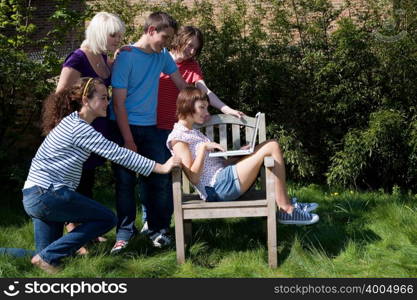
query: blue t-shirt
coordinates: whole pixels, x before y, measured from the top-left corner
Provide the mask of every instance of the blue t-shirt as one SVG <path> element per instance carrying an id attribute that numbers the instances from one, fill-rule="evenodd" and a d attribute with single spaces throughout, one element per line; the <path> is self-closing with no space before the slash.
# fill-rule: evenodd
<path id="1" fill-rule="evenodd" d="M 113 88 L 127 89 L 127 95 L 125 103 L 128 116 L 128 124 L 145 126 L 156 125 L 156 114 L 158 93 L 159 79 L 161 72 L 169 75 L 177 71 L 177 67 L 168 50 L 165 48 L 159 53 L 146 53 L 136 47 L 131 47 L 131 51 L 122 51 L 118 56 L 113 66 L 111 84 Z M 115 120 L 115 115 L 113 105 L 110 105 L 110 119 Z"/>

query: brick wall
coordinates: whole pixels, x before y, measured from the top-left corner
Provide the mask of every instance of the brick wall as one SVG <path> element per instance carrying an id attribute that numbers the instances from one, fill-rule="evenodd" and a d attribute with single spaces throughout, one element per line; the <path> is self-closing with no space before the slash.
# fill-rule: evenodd
<path id="1" fill-rule="evenodd" d="M 56 2 L 52 0 L 53 1 L 36 0 L 32 0 L 30 5 L 36 9 L 32 14 L 30 22 L 36 25 L 37 29 L 35 33 L 30 37 L 34 40 L 38 40 L 44 38 L 49 31 L 53 29 L 53 25 L 49 18 L 52 15 L 56 8 Z M 79 47 L 82 41 L 83 31 L 84 33 L 84 28 L 75 28 L 70 30 L 64 39 L 64 48 L 75 49 Z M 71 0 L 69 4 L 69 9 L 76 11 L 81 11 L 85 9 L 86 5 L 85 1 Z M 30 48 L 29 51 L 38 50 L 36 49 Z"/>
<path id="2" fill-rule="evenodd" d="M 339 8 L 345 1 L 346 0 L 333 0 L 332 3 L 335 8 Z"/>
<path id="3" fill-rule="evenodd" d="M 38 29 L 32 38 L 37 40 L 45 36 L 48 31 L 52 29 L 52 24 L 48 19 L 51 15 L 55 9 L 54 1 L 32 0 L 31 2 L 33 7 L 36 7 L 36 11 L 33 13 L 33 17 L 31 21 L 33 23 L 37 26 Z M 76 49 L 81 44 L 83 37 L 84 28 L 76 28 L 70 32 L 69 32 L 65 39 L 64 47 L 63 51 L 67 51 L 67 49 Z M 93 1 L 87 0 L 82 1 L 72 0 L 70 4 L 71 9 L 79 11 L 83 11 L 88 3 Z M 337 8 L 341 7 L 347 0 L 333 0 L 332 3 Z M 195 0 L 184 0 L 184 3 L 192 5 Z M 147 1 L 156 3 L 161 2 L 161 0 L 149 0 Z M 132 3 L 137 2 L 134 0 L 130 0 Z M 258 0 L 248 0 L 251 1 L 260 1 Z M 361 2 L 361 0 L 357 0 L 356 2 Z M 142 24 L 142 20 L 138 23 Z M 38 50 L 36 49 L 28 49 L 31 50 Z M 219 0 L 222 1 L 227 1 L 225 0 Z M 212 0 L 216 2 L 218 1 Z M 100 0 L 93 0 L 98 1 Z"/>

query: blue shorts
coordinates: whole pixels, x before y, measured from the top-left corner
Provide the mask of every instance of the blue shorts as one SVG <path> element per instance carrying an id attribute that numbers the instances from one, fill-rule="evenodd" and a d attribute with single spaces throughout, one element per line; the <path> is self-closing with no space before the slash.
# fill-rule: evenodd
<path id="1" fill-rule="evenodd" d="M 241 196 L 241 192 L 240 185 L 237 173 L 236 167 L 235 165 L 231 165 L 226 167 L 218 173 L 216 178 L 216 182 L 213 187 L 206 186 L 205 188 L 207 195 L 207 202 L 232 201 L 237 199 Z"/>

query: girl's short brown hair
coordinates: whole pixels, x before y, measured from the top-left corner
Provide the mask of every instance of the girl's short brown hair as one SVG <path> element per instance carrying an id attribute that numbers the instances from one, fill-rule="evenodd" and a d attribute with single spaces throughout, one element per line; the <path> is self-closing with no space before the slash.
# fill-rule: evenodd
<path id="1" fill-rule="evenodd" d="M 178 119 L 183 119 L 192 114 L 195 113 L 195 103 L 200 100 L 201 101 L 205 101 L 209 102 L 208 96 L 199 89 L 194 86 L 189 85 L 185 88 L 181 90 L 178 96 L 177 101 L 177 110 L 176 112 Z"/>
<path id="2" fill-rule="evenodd" d="M 189 41 L 194 37 L 196 37 L 198 41 L 198 47 L 196 50 L 195 48 L 196 52 L 195 56 L 197 56 L 201 53 L 204 43 L 203 35 L 201 31 L 197 28 L 193 26 L 182 26 L 178 31 L 177 35 L 175 36 L 173 41 L 171 45 L 171 49 L 175 52 L 181 52 L 186 46 Z"/>

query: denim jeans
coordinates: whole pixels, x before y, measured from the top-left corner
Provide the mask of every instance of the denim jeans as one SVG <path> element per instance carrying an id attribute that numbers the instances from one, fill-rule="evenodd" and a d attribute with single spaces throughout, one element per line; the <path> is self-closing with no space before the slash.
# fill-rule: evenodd
<path id="1" fill-rule="evenodd" d="M 0 248 L 0 255 L 7 255 L 18 258 L 25 257 L 31 257 L 35 255 L 35 251 L 31 250 L 24 249 L 20 248 Z"/>
<path id="2" fill-rule="evenodd" d="M 75 191 L 89 198 L 93 198 L 93 189 L 95 182 L 95 171 L 97 167 L 101 166 L 105 163 L 106 159 L 94 153 L 91 153 L 88 159 L 84 162 L 82 171 L 82 175 L 80 179 L 80 183 Z M 110 132 L 110 121 L 105 117 L 97 117 L 90 125 L 97 131 L 103 134 L 104 137 L 109 138 Z"/>
<path id="3" fill-rule="evenodd" d="M 113 212 L 97 202 L 65 187 L 54 191 L 52 184 L 49 190 L 36 186 L 27 189 L 23 189 L 23 203 L 26 213 L 33 219 L 36 250 L 43 260 L 53 265 L 58 265 L 62 258 L 72 255 L 78 249 L 89 241 L 105 233 L 115 226 L 117 221 Z M 63 228 L 64 222 L 68 222 L 83 223 L 65 235 L 63 235 Z"/>
<path id="4" fill-rule="evenodd" d="M 162 214 L 161 218 L 163 222 L 159 227 L 159 229 L 168 228 L 170 223 L 171 218 L 173 211 L 173 198 L 172 181 L 172 177 L 170 173 L 166 175 L 160 175 L 161 181 L 161 185 L 164 191 L 161 195 L 166 197 L 162 202 L 169 203 L 168 208 L 165 204 L 165 211 L 161 211 L 163 210 L 162 206 L 160 209 Z M 172 130 L 161 129 L 157 128 L 158 142 L 160 143 L 161 151 L 155 153 L 155 157 L 154 160 L 160 163 L 164 163 L 172 156 L 169 150 L 166 146 L 166 142 L 168 137 Z M 142 221 L 147 223 L 148 219 L 147 207 L 142 204 Z M 160 202 L 157 203 L 160 204 Z"/>
<path id="5" fill-rule="evenodd" d="M 139 195 L 141 202 L 145 209 L 146 219 L 150 230 L 158 231 L 169 226 L 173 210 L 171 174 L 158 174 L 152 173 L 149 177 L 139 176 Z M 114 163 L 113 165 L 116 181 L 116 204 L 118 220 L 117 229 L 117 240 L 129 240 L 137 231 L 135 226 L 136 210 L 136 205 L 134 195 L 134 189 L 137 182 L 136 173 Z M 165 144 L 169 131 L 156 128 L 156 126 L 139 126 L 129 125 L 136 145 L 138 149 L 138 153 L 159 163 L 164 163 L 171 156 Z M 120 145 L 125 144 L 116 123 L 114 122 L 112 127 L 114 133 L 113 140 Z"/>

